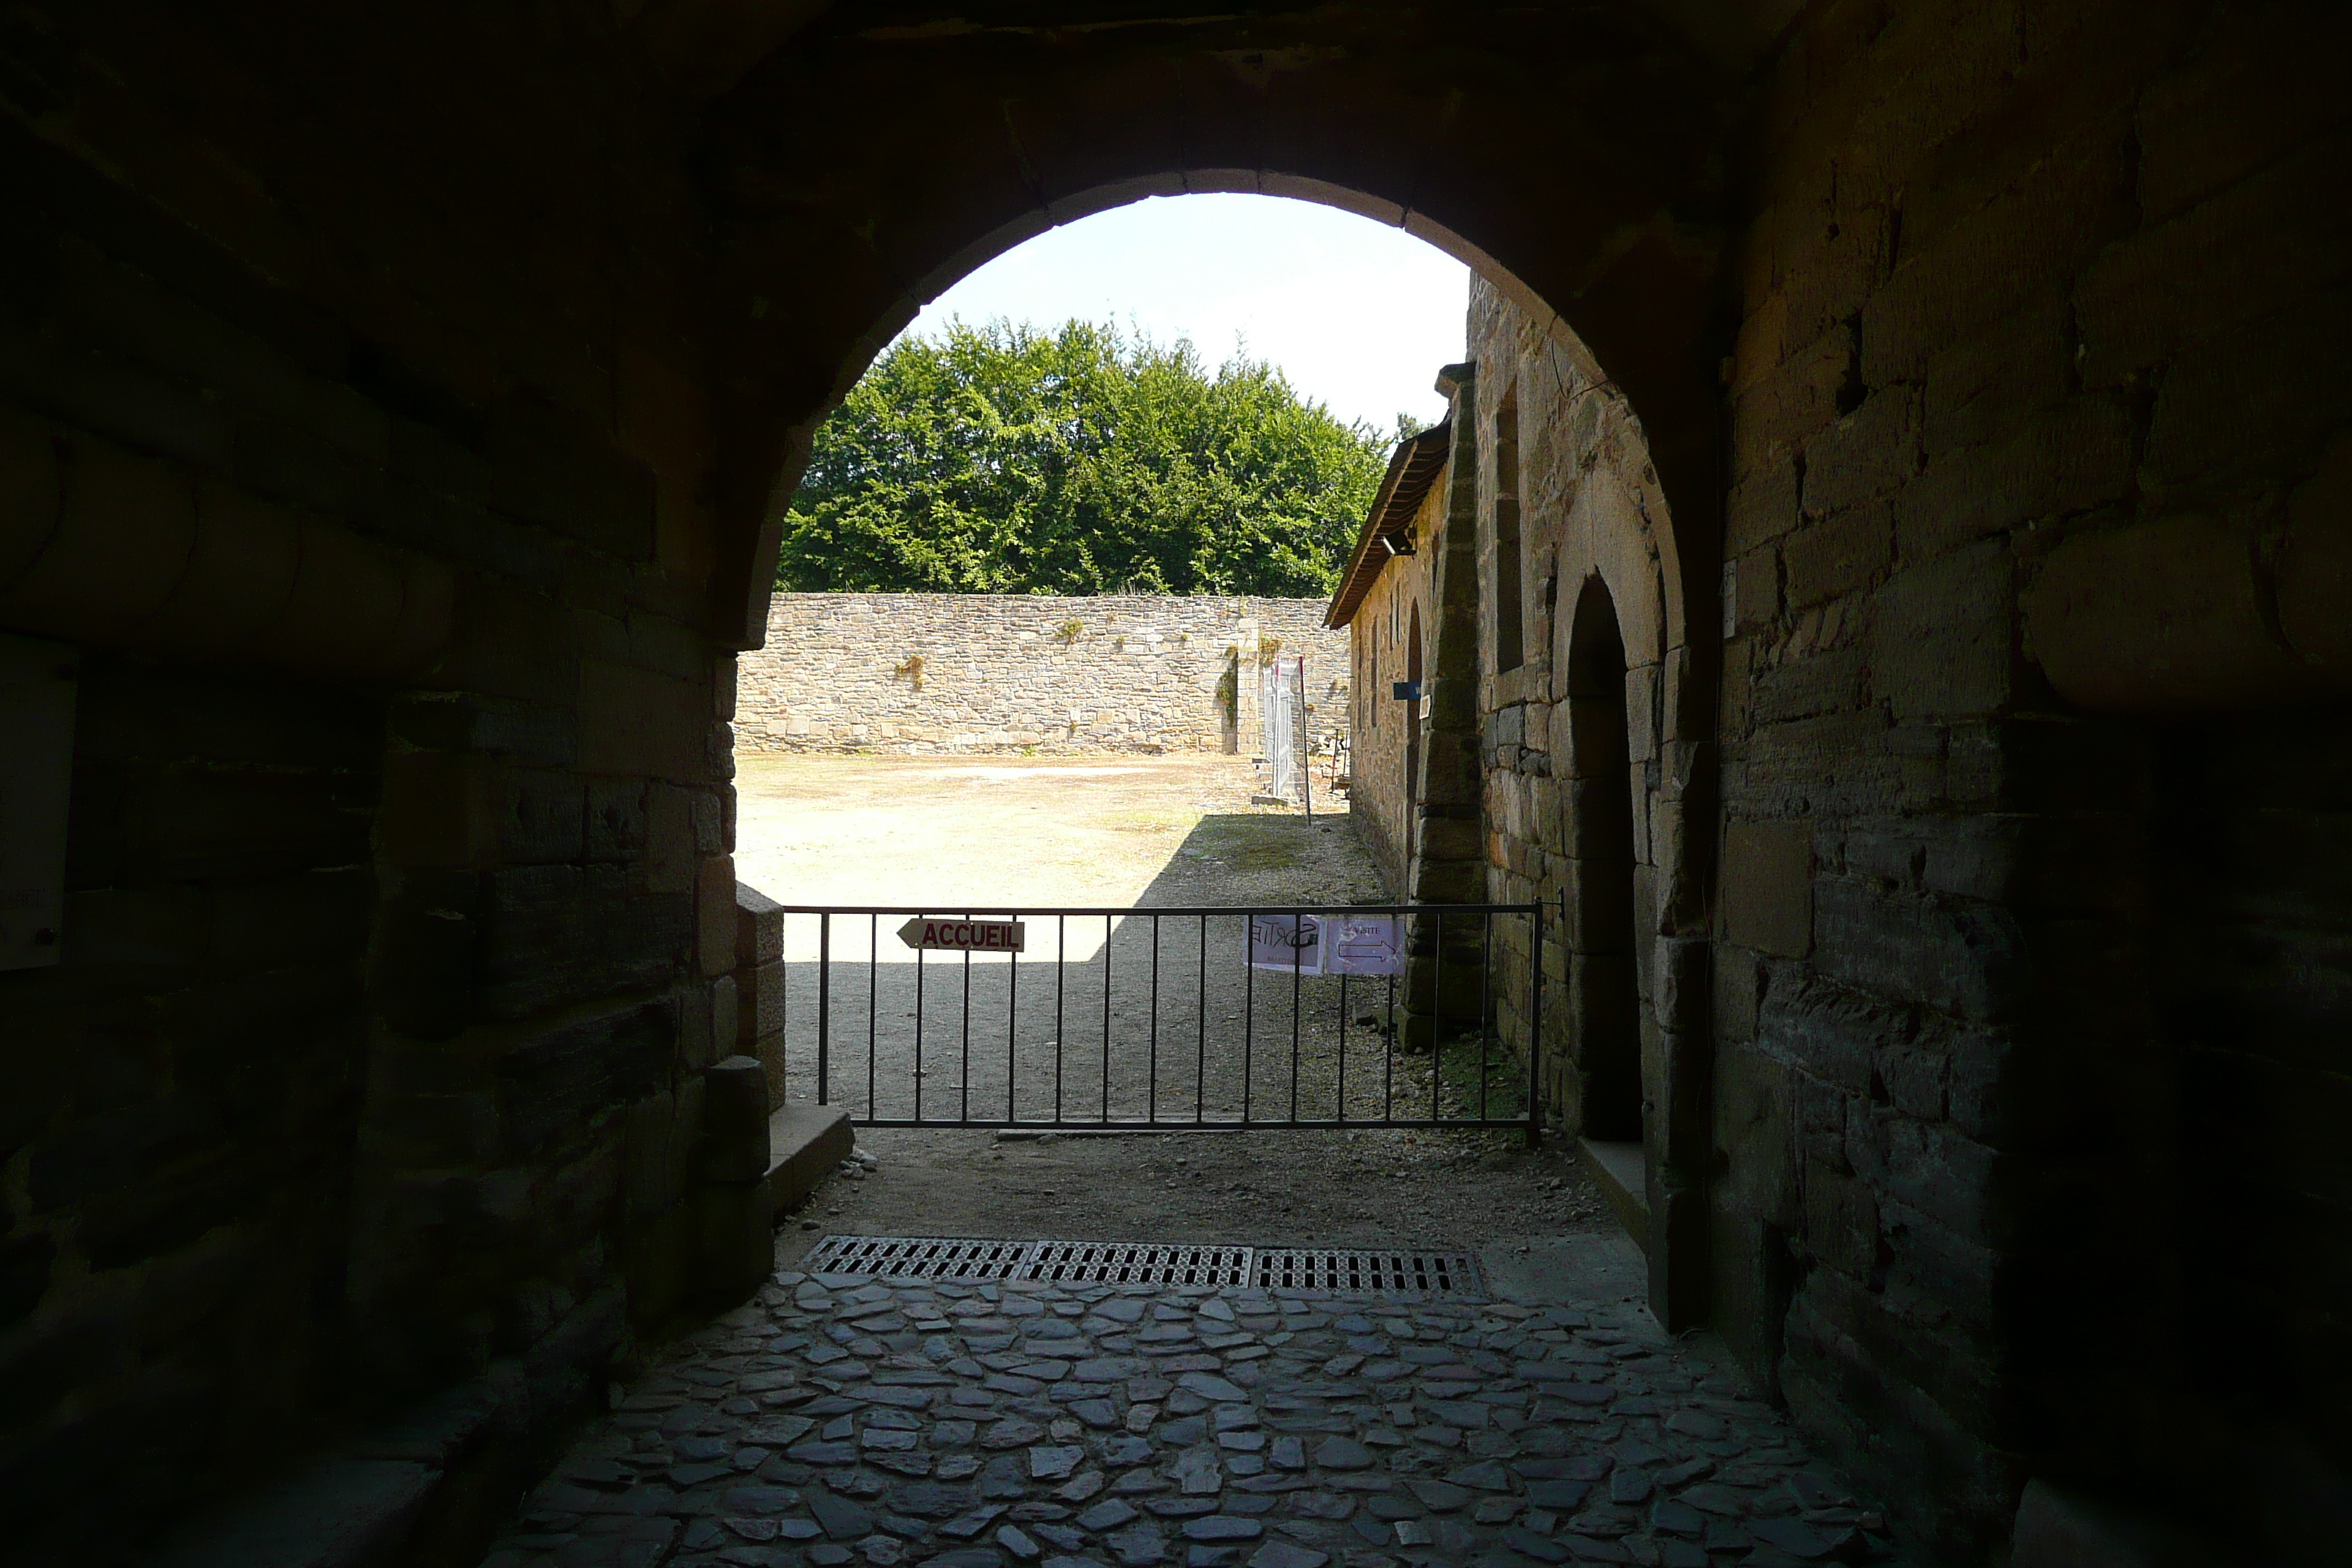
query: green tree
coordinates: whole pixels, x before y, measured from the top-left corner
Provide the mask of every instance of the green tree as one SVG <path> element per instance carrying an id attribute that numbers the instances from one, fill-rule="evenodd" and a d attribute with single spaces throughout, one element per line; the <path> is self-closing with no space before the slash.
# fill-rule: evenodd
<path id="1" fill-rule="evenodd" d="M 1076 594 L 1116 592 L 1315 596 L 1328 592 L 1384 470 L 1388 442 L 1369 427 L 1340 423 L 1320 405 L 1302 400 L 1275 366 L 1237 354 L 1212 374 L 1187 340 L 1167 345 L 1076 320 L 1049 333 L 1001 321 L 977 328 L 952 321 L 938 337 L 909 336 L 887 350 L 818 430 L 809 468 L 785 520 L 776 584 L 783 589 Z"/>

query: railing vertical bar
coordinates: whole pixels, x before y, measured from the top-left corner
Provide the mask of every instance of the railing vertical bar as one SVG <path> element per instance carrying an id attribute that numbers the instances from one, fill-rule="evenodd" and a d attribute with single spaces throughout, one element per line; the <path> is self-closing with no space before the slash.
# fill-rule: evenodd
<path id="1" fill-rule="evenodd" d="M 962 954 L 961 983 L 961 1046 L 959 1123 L 970 1122 L 971 1068 L 971 954 L 968 947 Z M 968 924 L 972 917 L 972 911 L 967 909 L 961 917 Z"/>
<path id="2" fill-rule="evenodd" d="M 1488 913 L 1482 916 L 1480 1013 L 1478 1120 L 1487 1121 L 1488 1100 L 1487 1086 L 1491 970 L 1491 947 L 1493 932 L 1493 915 Z"/>
<path id="3" fill-rule="evenodd" d="M 1395 1058 L 1400 1044 L 1396 1002 L 1397 974 L 1390 973 L 1384 977 L 1386 1012 L 1381 1031 L 1383 1065 L 1383 1108 L 1381 1120 L 1385 1123 L 1394 1121 L 1393 1081 Z M 1400 916 L 1400 936 L 1406 930 Z M 1404 954 L 1400 951 L 1399 967 L 1402 967 Z"/>
<path id="4" fill-rule="evenodd" d="M 1157 1052 L 1159 1027 L 1158 1004 L 1159 1000 L 1161 917 L 1156 913 L 1151 916 L 1151 937 L 1147 1102 L 1147 1121 L 1156 1123 Z"/>
<path id="5" fill-rule="evenodd" d="M 793 1093 L 793 973 L 792 963 L 783 963 L 783 994 L 776 1006 L 776 1068 L 785 1085 L 785 1093 Z M 793 952 L 793 916 L 780 913 L 775 924 L 779 927 L 779 951 L 775 957 L 781 962 Z M 740 1032 L 740 1013 L 736 1013 L 736 1032 Z M 736 994 L 736 1007 L 743 1004 L 743 996 Z"/>
<path id="6" fill-rule="evenodd" d="M 1058 1123 L 1064 1120 L 1064 1026 L 1066 970 L 1066 916 L 1057 915 L 1055 946 L 1055 1121 Z"/>
<path id="7" fill-rule="evenodd" d="M 1111 1072 L 1111 1024 L 1113 1001 L 1112 984 L 1112 942 L 1114 916 L 1105 915 L 1103 1014 L 1102 1018 L 1102 1077 L 1100 1091 L 1100 1118 L 1108 1123 Z"/>
<path id="8" fill-rule="evenodd" d="M 1245 990 L 1244 1020 L 1244 1033 L 1243 1062 L 1244 1091 L 1242 1123 L 1245 1126 L 1251 1122 L 1254 1095 L 1255 964 L 1255 914 L 1243 910 L 1242 955 L 1244 962 Z"/>
<path id="9" fill-rule="evenodd" d="M 867 1108 L 869 1117 L 878 1117 L 877 1073 L 878 963 L 878 923 L 879 912 L 869 914 L 868 1053 L 868 1090 Z"/>
<path id="10" fill-rule="evenodd" d="M 1432 998 L 1431 1050 L 1432 1070 L 1431 1121 L 1443 1121 L 1441 1093 L 1442 1089 L 1444 1037 L 1442 1023 L 1445 958 L 1442 913 L 1432 912 L 1434 928 Z"/>
<path id="11" fill-rule="evenodd" d="M 1301 1022 L 1303 983 L 1303 926 L 1308 916 L 1295 914 L 1292 918 L 1291 948 L 1293 955 L 1293 987 L 1291 1015 L 1291 1045 L 1289 1096 L 1289 1121 L 1295 1124 L 1298 1120 L 1299 1082 L 1301 1072 Z"/>
<path id="12" fill-rule="evenodd" d="M 1196 948 L 1198 988 L 1196 1016 L 1198 1042 L 1196 1070 L 1196 1125 L 1205 1122 L 1206 1048 L 1206 978 L 1208 964 L 1208 915 L 1202 914 L 1199 919 L 1199 938 Z"/>
<path id="13" fill-rule="evenodd" d="M 924 1045 L 926 952 L 919 945 L 917 950 L 917 973 L 915 978 L 916 1021 L 913 1079 L 914 1121 L 919 1123 L 923 1121 L 922 1104 L 924 1086 Z"/>
<path id="14" fill-rule="evenodd" d="M 1017 1055 L 1018 1013 L 1017 1008 L 1019 949 L 1010 951 L 1008 963 L 1007 1083 L 1006 1120 L 1009 1123 L 1016 1119 Z M 1020 911 L 1013 911 L 1009 918 L 1018 925 L 1021 918 Z"/>
<path id="15" fill-rule="evenodd" d="M 828 1102 L 830 997 L 830 912 L 820 915 L 820 939 L 818 992 L 818 1058 L 817 1064 L 818 1102 L 821 1107 Z"/>
<path id="16" fill-rule="evenodd" d="M 1345 1095 L 1348 1035 L 1350 1021 L 1347 1004 L 1348 989 L 1348 973 L 1343 969 L 1339 976 L 1337 1021 L 1338 1061 L 1335 1120 L 1343 1123 L 1347 1119 L 1347 1103 Z"/>

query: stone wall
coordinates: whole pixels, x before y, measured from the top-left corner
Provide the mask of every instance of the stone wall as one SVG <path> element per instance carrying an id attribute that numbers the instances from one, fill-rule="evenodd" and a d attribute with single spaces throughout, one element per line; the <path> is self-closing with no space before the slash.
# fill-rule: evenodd
<path id="1" fill-rule="evenodd" d="M 271 181 L 220 172 L 342 134 L 263 109 L 215 128 L 203 165 L 145 157 L 181 138 L 131 106 L 173 97 L 163 79 L 223 47 L 183 14 L 82 18 L 127 47 L 116 68 L 41 51 L 25 92 L 81 109 L 32 129 L 0 119 L 0 163 L 12 194 L 0 271 L 0 626 L 80 651 L 59 963 L 0 975 L 0 1523 L 11 1562 L 133 1561 L 154 1531 L 444 1390 L 491 1380 L 506 1391 L 494 1447 L 521 1463 L 603 1394 L 604 1369 L 695 1289 L 694 1164 L 701 1070 L 737 1040 L 727 708 L 733 659 L 707 634 L 694 402 L 616 390 L 625 357 L 638 386 L 684 384 L 685 235 L 642 231 L 625 275 L 595 261 L 624 203 L 688 199 L 682 175 L 531 183 L 531 213 L 478 200 L 458 224 L 424 216 L 410 181 L 520 179 L 514 137 L 461 131 L 403 154 L 406 173 Z M 415 123 L 394 71 L 322 113 Z M 576 124 L 589 118 L 576 51 L 541 57 Z M 371 40 L 310 36 L 313 71 L 379 58 Z M 367 261 L 327 237 L 368 231 Z"/>
<path id="2" fill-rule="evenodd" d="M 2345 19 L 2326 6 L 1945 6 L 1824 11 L 1774 73 L 1764 135 L 1750 165 L 1758 205 L 1738 250 L 1743 327 L 1728 370 L 1732 410 L 1715 1089 L 1727 1175 L 1717 1184 L 1716 1272 L 1725 1329 L 1800 1412 L 1897 1486 L 1951 1501 L 1944 1550 L 1986 1551 L 2021 1468 L 2233 1535 L 2254 1514 L 2273 1521 L 2265 1556 L 2326 1554 L 2317 1519 L 2343 1517 L 2352 1445 L 2303 1397 L 2214 1396 L 2231 1379 L 2203 1360 L 2225 1320 L 2202 1313 L 2221 1257 L 2243 1256 L 2247 1215 L 2294 1211 L 2305 1244 L 2347 1235 L 2339 1155 L 2279 1097 L 2335 1104 L 2347 1058 L 2308 1049 L 2316 997 L 2347 993 L 2339 749 L 2341 706 L 2201 731 L 2153 721 L 2218 707 L 2309 700 L 2318 650 L 2294 609 L 2319 588 L 2316 517 L 2341 538 L 2347 402 L 2340 372 L 2352 252 L 2330 185 L 2343 151 Z M 2258 1297 L 2272 1388 L 2347 1387 L 2344 1321 L 2258 1267 L 2231 1286 Z M 2209 1181 L 2239 1196 L 2193 1230 L 2172 1195 Z M 2265 1126 L 2267 1159 L 2242 1166 L 2204 1132 Z"/>
<path id="3" fill-rule="evenodd" d="M 1418 796 L 1421 746 L 1415 742 L 1424 705 L 1394 698 L 1394 687 L 1417 670 L 1428 674 L 1426 659 L 1434 616 L 1433 568 L 1444 525 L 1449 476 L 1441 472 L 1418 508 L 1410 531 L 1414 552 L 1390 560 L 1364 595 L 1349 625 L 1354 675 L 1353 748 L 1349 766 L 1349 810 L 1391 893 L 1403 898 Z"/>
<path id="4" fill-rule="evenodd" d="M 814 425 L 925 299 L 1023 235 L 1143 195 L 1237 189 L 1338 202 L 1471 258 L 1520 321 L 1485 321 L 1444 552 L 1425 772 L 1496 890 L 1567 893 L 1572 920 L 1538 960 L 1569 986 L 1552 1079 L 1562 1110 L 1591 1109 L 1591 998 L 1636 999 L 1654 1300 L 1674 1323 L 1707 1314 L 1755 1377 L 1889 1493 L 1926 1557 L 1998 1562 L 2026 1478 L 2231 1538 L 2218 1560 L 2339 1556 L 2352 1474 L 2352 1181 L 2344 1173 L 2347 980 L 2352 258 L 2340 194 L 2352 38 L 2344 7 L 2282 0 L 1815 0 L 1806 5 L 1255 8 L 1148 28 L 1081 3 L 1055 27 L 940 28 L 904 6 L 249 5 L 234 0 L 28 0 L 0 30 L 0 629 L 73 647 L 81 670 L 59 963 L 0 975 L 0 1531 L 31 1563 L 129 1561 L 155 1530 L 410 1401 L 497 1373 L 525 1448 L 579 1411 L 689 1287 L 707 1072 L 747 1028 L 730 866 L 735 652 L 761 638 L 777 531 Z M 1591 583 L 1606 586 L 1625 661 L 1614 698 L 1570 656 Z M 1519 449 L 1545 455 L 1502 552 L 1495 421 L 1516 388 Z M 1587 863 L 1624 867 L 1639 929 L 1614 952 L 1574 923 L 1601 904 Z M 1491 616 L 1516 567 L 1523 613 L 1514 657 Z M 1580 837 L 1621 794 L 1623 841 Z"/>
<path id="5" fill-rule="evenodd" d="M 773 597 L 764 647 L 740 658 L 736 730 L 740 746 L 772 751 L 992 752 L 1184 751 L 1263 752 L 1258 710 L 1263 665 L 1276 653 L 1305 653 L 1314 739 L 1324 748 L 1347 733 L 1351 710 L 1346 634 L 1323 629 L 1324 602 L 1238 597 L 971 595 L 788 593 Z"/>
<path id="6" fill-rule="evenodd" d="M 1478 380 L 1459 417 L 1482 440 L 1473 508 L 1460 521 L 1480 561 L 1480 712 L 1488 897 L 1560 901 L 1542 961 L 1559 1004 L 1548 1011 L 1540 1075 L 1549 1111 L 1570 1134 L 1643 1146 L 1643 1177 L 1633 1223 L 1652 1254 L 1652 1307 L 1667 1321 L 1695 1321 L 1707 1311 L 1702 1275 L 1675 1239 L 1694 1228 L 1696 1193 L 1683 1168 L 1705 1164 L 1706 1130 L 1689 1085 L 1691 1047 L 1706 1027 L 1692 973 L 1705 972 L 1703 877 L 1682 827 L 1696 763 L 1706 748 L 1705 709 L 1692 707 L 1692 654 L 1676 605 L 1674 544 L 1658 523 L 1666 512 L 1638 418 L 1584 353 L 1488 288 L 1473 286 L 1468 335 Z M 1516 604 L 1502 570 L 1507 544 L 1515 555 Z M 1496 524 L 1503 508 L 1515 514 L 1509 539 Z"/>
<path id="7" fill-rule="evenodd" d="M 1541 1042 L 1529 1041 L 1527 1020 L 1507 1009 L 1497 1024 L 1513 1047 L 1538 1048 L 1546 1121 L 1570 1136 L 1640 1146 L 1643 1173 L 1626 1219 L 1651 1251 L 1654 1309 L 1673 1323 L 1707 1315 L 1701 1173 L 1712 1146 L 1693 1058 L 1705 1054 L 1706 868 L 1682 827 L 1707 744 L 1706 714 L 1681 616 L 1674 542 L 1660 524 L 1666 509 L 1639 420 L 1578 342 L 1474 280 L 1467 325 L 1472 361 L 1455 386 L 1450 468 L 1415 521 L 1416 551 L 1384 566 L 1353 622 L 1360 680 L 1357 810 L 1375 851 L 1402 865 L 1395 881 L 1451 898 L 1550 903 L 1544 952 L 1533 952 L 1520 921 L 1498 927 L 1500 984 L 1519 996 L 1538 961 L 1551 996 Z M 1401 704 L 1371 711 L 1408 669 L 1414 611 L 1420 611 L 1424 692 L 1419 750 L 1427 759 L 1407 784 L 1412 738 Z M 1466 887 L 1442 874 L 1456 856 L 1472 866 Z M 1594 639 L 1582 674 L 1574 657 L 1580 628 Z"/>

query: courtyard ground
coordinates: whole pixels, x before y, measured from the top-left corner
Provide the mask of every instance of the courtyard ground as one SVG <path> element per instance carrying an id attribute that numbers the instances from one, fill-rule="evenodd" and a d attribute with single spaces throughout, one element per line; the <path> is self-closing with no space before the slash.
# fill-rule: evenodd
<path id="1" fill-rule="evenodd" d="M 1363 901 L 1385 897 L 1378 874 L 1347 826 L 1343 803 L 1319 802 L 1312 828 L 1296 809 L 1251 805 L 1261 774 L 1246 758 L 1207 753 L 1118 756 L 1083 763 L 1041 758 L 748 754 L 738 759 L 738 877 L 780 901 L 797 904 L 900 903 L 1049 906 L 1138 904 L 1156 890 L 1161 902 L 1267 902 L 1294 893 Z"/>
<path id="2" fill-rule="evenodd" d="M 1885 1518 L 1801 1444 L 1705 1337 L 1668 1338 L 1644 1308 L 1641 1258 L 1558 1146 L 1529 1152 L 1514 1134 L 1444 1130 L 1191 1131 L 1098 1135 L 866 1129 L 854 1160 L 778 1231 L 778 1273 L 755 1301 L 625 1366 L 612 1405 L 524 1504 L 484 1568 L 730 1564 L 730 1568 L 1538 1568 L 1564 1563 L 1705 1568 L 1892 1560 Z M 1140 760 L 1130 769 L 864 759 L 748 763 L 740 856 L 746 879 L 789 901 L 1013 904 L 1339 901 L 1383 896 L 1345 821 L 1313 826 L 1247 805 L 1247 765 L 1192 758 Z M 1454 1294 L 1384 1297 L 1260 1288 L 868 1278 L 803 1271 L 803 1256 L 828 1234 L 1469 1250 L 1484 1277 Z M 950 830 L 957 818 L 1017 824 L 1019 831 Z"/>

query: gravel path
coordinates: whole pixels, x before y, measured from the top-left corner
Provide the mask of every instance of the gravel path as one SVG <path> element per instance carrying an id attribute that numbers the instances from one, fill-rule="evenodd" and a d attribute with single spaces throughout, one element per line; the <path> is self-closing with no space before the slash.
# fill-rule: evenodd
<path id="1" fill-rule="evenodd" d="M 877 1129 L 858 1134 L 878 1168 L 839 1173 L 780 1234 L 780 1263 L 790 1267 L 812 1233 L 1305 1245 L 1417 1244 L 1484 1247 L 1573 1233 L 1615 1232 L 1595 1187 L 1558 1142 L 1530 1154 L 1514 1134 L 1431 1131 L 1277 1131 L 1106 1137 L 1049 1136 L 999 1142 L 987 1133 Z"/>

